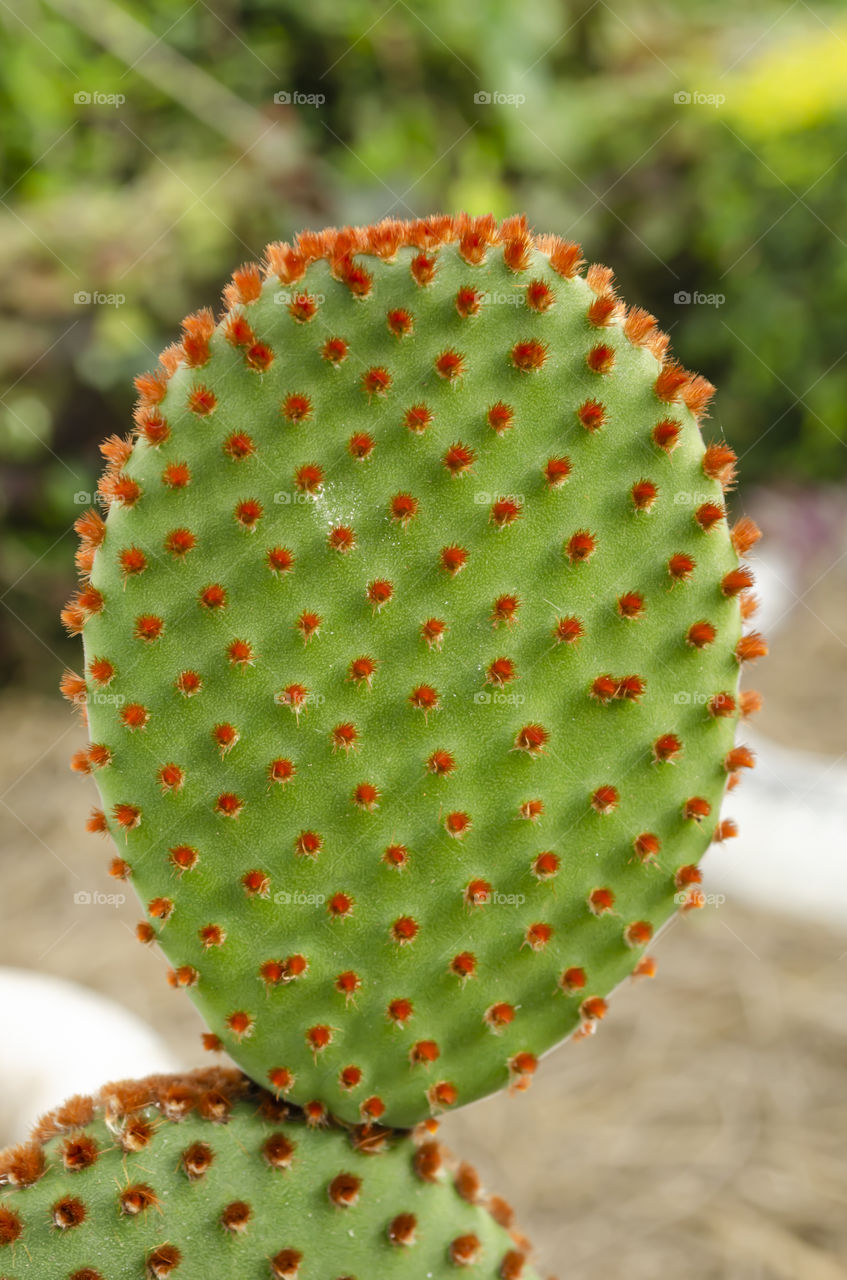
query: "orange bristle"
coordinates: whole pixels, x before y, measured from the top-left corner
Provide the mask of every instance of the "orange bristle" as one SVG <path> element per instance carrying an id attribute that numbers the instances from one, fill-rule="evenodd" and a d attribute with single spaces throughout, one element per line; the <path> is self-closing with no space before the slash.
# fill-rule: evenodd
<path id="1" fill-rule="evenodd" d="M 165 550 L 171 554 L 180 557 L 184 556 L 196 546 L 196 537 L 190 530 L 183 528 L 171 530 L 166 536 L 163 543 Z"/>
<path id="2" fill-rule="evenodd" d="M 553 629 L 553 635 L 556 642 L 570 644 L 574 643 L 583 637 L 585 633 L 583 624 L 579 618 L 572 616 L 557 619 Z"/>
<path id="3" fill-rule="evenodd" d="M 491 505 L 489 520 L 498 528 L 503 528 L 514 523 L 522 514 L 523 508 L 520 503 L 510 498 L 500 498 Z"/>
<path id="4" fill-rule="evenodd" d="M 604 785 L 597 788 L 592 794 L 590 798 L 591 807 L 599 814 L 606 815 L 614 811 L 619 805 L 620 797 L 616 787 L 609 785 Z"/>
<path id="5" fill-rule="evenodd" d="M 686 382 L 682 389 L 681 396 L 682 401 L 697 420 L 704 416 L 716 389 L 708 380 L 700 375 L 693 375 L 689 374 Z"/>
<path id="6" fill-rule="evenodd" d="M 63 674 L 59 686 L 61 694 L 70 702 L 78 707 L 84 707 L 87 690 L 87 686 L 84 678 L 67 669 Z"/>
<path id="7" fill-rule="evenodd" d="M 306 294 L 300 294 L 292 299 L 288 306 L 288 311 L 294 321 L 300 324 L 307 324 L 314 320 L 318 310 L 318 302 L 313 296 Z"/>
<path id="8" fill-rule="evenodd" d="M 414 323 L 411 314 L 404 308 L 396 308 L 388 311 L 386 318 L 387 327 L 394 336 L 400 338 L 410 335 L 414 330 Z"/>
<path id="9" fill-rule="evenodd" d="M 603 327 L 608 325 L 619 316 L 623 305 L 612 293 L 605 293 L 594 298 L 587 310 L 587 320 L 593 327 Z"/>
<path id="10" fill-rule="evenodd" d="M 708 502 L 700 505 L 695 511 L 694 516 L 696 521 L 704 531 L 708 532 L 711 529 L 719 522 L 725 518 L 725 510 L 719 504 Z"/>
<path id="11" fill-rule="evenodd" d="M 735 482 L 737 456 L 733 450 L 724 443 L 714 443 L 707 447 L 703 457 L 702 464 L 703 472 L 707 477 L 718 480 L 725 491 Z"/>
<path id="12" fill-rule="evenodd" d="M 688 555 L 684 553 L 676 553 L 669 558 L 667 567 L 669 574 L 674 581 L 683 581 L 690 578 L 696 566 L 696 562 Z"/>
<path id="13" fill-rule="evenodd" d="M 441 567 L 453 577 L 467 565 L 468 555 L 466 549 L 454 544 L 441 549 L 440 557 Z"/>
<path id="14" fill-rule="evenodd" d="M 98 492 L 108 505 L 120 505 L 131 507 L 136 503 L 141 495 L 141 488 L 136 482 L 124 473 L 117 474 L 107 471 L 100 479 L 98 486 Z"/>
<path id="15" fill-rule="evenodd" d="M 733 597 L 753 586 L 754 580 L 752 571 L 747 566 L 741 566 L 725 574 L 721 582 L 721 591 L 725 596 Z"/>
<path id="16" fill-rule="evenodd" d="M 702 649 L 713 643 L 717 634 L 716 628 L 709 622 L 704 619 L 691 625 L 686 635 L 686 643 L 695 648 Z"/>
<path id="17" fill-rule="evenodd" d="M 583 427 L 592 434 L 597 431 L 604 425 L 606 418 L 606 411 L 604 405 L 597 400 L 589 399 L 580 406 L 577 411 L 577 417 Z"/>
<path id="18" fill-rule="evenodd" d="M 674 762 L 682 753 L 683 748 L 680 739 L 672 732 L 659 737 L 653 744 L 653 756 L 655 762 Z"/>
<path id="19" fill-rule="evenodd" d="M 533 280 L 527 285 L 525 293 L 525 300 L 528 308 L 539 313 L 547 312 L 555 303 L 555 294 L 549 285 L 542 280 Z"/>
<path id="20" fill-rule="evenodd" d="M 282 285 L 291 284 L 301 279 L 305 272 L 306 262 L 302 255 L 285 242 L 276 242 L 267 246 L 266 255 L 269 274 L 275 274 Z"/>
<path id="21" fill-rule="evenodd" d="M 224 322 L 224 337 L 233 346 L 237 347 L 248 348 L 256 342 L 256 336 L 247 318 L 240 312 L 229 312 Z"/>
<path id="22" fill-rule="evenodd" d="M 681 431 L 681 424 L 671 419 L 662 419 L 652 430 L 652 439 L 654 444 L 665 452 L 670 455 L 678 445 Z"/>
<path id="23" fill-rule="evenodd" d="M 565 279 L 571 279 L 576 275 L 585 261 L 582 255 L 581 246 L 575 243 L 566 241 L 556 236 L 541 236 L 538 242 L 539 249 L 548 255 L 551 268 L 559 275 Z"/>
<path id="24" fill-rule="evenodd" d="M 674 361 L 670 361 L 664 364 L 657 377 L 654 386 L 655 392 L 658 398 L 667 403 L 681 399 L 681 392 L 688 382 L 690 375 L 681 365 Z"/>
<path id="25" fill-rule="evenodd" d="M 615 348 L 607 344 L 600 343 L 592 347 L 586 356 L 587 367 L 593 372 L 602 375 L 610 373 L 614 366 L 616 355 Z"/>
<path id="26" fill-rule="evenodd" d="M 204 308 L 182 320 L 182 353 L 185 363 L 191 368 L 199 367 L 207 363 L 210 357 L 210 340 L 215 328 L 215 322 L 211 310 Z"/>
<path id="27" fill-rule="evenodd" d="M 511 406 L 500 401 L 489 407 L 487 412 L 486 419 L 489 426 L 499 435 L 514 425 L 515 414 Z"/>
<path id="28" fill-rule="evenodd" d="M 736 656 L 740 662 L 754 661 L 768 654 L 768 646 L 763 636 L 755 631 L 741 637 L 736 646 Z"/>
<path id="29" fill-rule="evenodd" d="M 595 550 L 597 544 L 594 535 L 586 530 L 581 530 L 573 534 L 566 544 L 565 551 L 567 557 L 572 564 L 580 563 L 588 561 Z"/>
<path id="30" fill-rule="evenodd" d="M 176 490 L 184 488 L 191 482 L 191 473 L 187 463 L 182 462 L 180 463 L 169 463 L 164 469 L 162 473 L 162 482 L 165 486 Z"/>
<path id="31" fill-rule="evenodd" d="M 649 336 L 655 331 L 657 324 L 656 318 L 642 308 L 635 306 L 628 311 L 624 321 L 623 328 L 625 335 L 633 345 L 639 346 L 644 345 Z"/>
<path id="32" fill-rule="evenodd" d="M 548 353 L 548 346 L 535 338 L 515 343 L 511 352 L 511 360 L 516 369 L 526 372 L 541 370 L 546 361 Z"/>
<path id="33" fill-rule="evenodd" d="M 148 372 L 135 377 L 134 384 L 139 396 L 141 407 L 152 407 L 157 405 L 163 400 L 167 390 L 167 378 L 161 373 L 154 373 Z"/>
<path id="34" fill-rule="evenodd" d="M 187 399 L 187 406 L 191 412 L 200 417 L 207 417 L 216 409 L 217 401 L 215 393 L 209 388 L 201 384 L 193 388 Z"/>
<path id="35" fill-rule="evenodd" d="M 651 511 L 658 495 L 658 487 L 653 481 L 642 479 L 633 484 L 630 492 L 635 511 Z"/>
<path id="36" fill-rule="evenodd" d="M 729 751 L 724 759 L 724 767 L 728 773 L 743 768 L 753 768 L 755 765 L 755 754 L 751 749 L 740 744 Z"/>
<path id="37" fill-rule="evenodd" d="M 466 367 L 466 359 L 464 355 L 451 348 L 443 351 L 435 358 L 434 367 L 439 377 L 447 381 L 455 381 L 464 374 Z"/>
<path id="38" fill-rule="evenodd" d="M 636 620 L 642 617 L 645 611 L 645 605 L 644 598 L 637 592 L 628 592 L 617 598 L 617 612 L 623 619 Z"/>
<path id="39" fill-rule="evenodd" d="M 758 691 L 752 690 L 748 690 L 740 692 L 739 699 L 739 704 L 741 716 L 746 719 L 757 713 L 761 710 L 763 703 L 762 695 Z"/>
<path id="40" fill-rule="evenodd" d="M 731 539 L 737 554 L 742 557 L 747 554 L 762 536 L 761 531 L 752 519 L 745 516 L 738 519 L 731 531 Z"/>

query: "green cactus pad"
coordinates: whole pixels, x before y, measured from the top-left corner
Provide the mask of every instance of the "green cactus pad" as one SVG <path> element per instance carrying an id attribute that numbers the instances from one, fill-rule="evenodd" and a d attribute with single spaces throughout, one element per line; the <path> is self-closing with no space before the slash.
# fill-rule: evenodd
<path id="1" fill-rule="evenodd" d="M 485 1280 L 538 1280 L 528 1261 L 528 1242 L 512 1228 L 509 1205 L 484 1193 L 473 1168 L 456 1164 L 429 1132 L 413 1135 L 373 1127 L 350 1130 L 310 1120 L 234 1072 L 212 1071 L 107 1086 L 97 1098 L 76 1097 L 43 1119 L 30 1142 L 0 1154 L 0 1272 L 4 1280 L 281 1280 L 432 1280 L 468 1273 Z"/>
<path id="2" fill-rule="evenodd" d="M 86 583 L 64 616 L 84 637 L 85 677 L 65 679 L 67 695 L 86 702 L 92 745 L 74 764 L 94 774 L 105 804 L 89 825 L 113 833 L 120 854 L 112 870 L 131 879 L 149 913 L 139 936 L 157 941 L 221 1045 L 250 1076 L 301 1103 L 318 1099 L 346 1121 L 371 1116 L 399 1126 L 530 1077 L 540 1055 L 566 1036 L 594 1028 L 610 991 L 633 970 L 650 971 L 642 948 L 679 905 L 697 905 L 697 862 L 715 835 L 726 778 L 751 759 L 732 743 L 740 709 L 739 661 L 764 649 L 756 633 L 742 638 L 740 604 L 752 579 L 738 557 L 756 536 L 748 520 L 729 535 L 722 498 L 735 456 L 721 443 L 705 448 L 697 422 L 713 388 L 666 358 L 667 340 L 646 312 L 623 307 L 603 266 L 581 273 L 578 247 L 528 233 L 523 223 L 459 218 L 310 235 L 268 249 L 266 264 L 237 271 L 219 324 L 205 311 L 186 320 L 182 344 L 163 353 L 161 371 L 141 379 L 135 439 L 108 441 L 101 493 L 109 518 L 82 517 L 80 564 Z"/>

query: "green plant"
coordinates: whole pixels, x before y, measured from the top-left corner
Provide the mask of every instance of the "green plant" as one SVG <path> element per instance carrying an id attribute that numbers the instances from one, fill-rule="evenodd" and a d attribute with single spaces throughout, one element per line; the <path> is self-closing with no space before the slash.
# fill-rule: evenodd
<path id="1" fill-rule="evenodd" d="M 40 1121 L 30 1141 L 0 1155 L 0 1181 L 11 1185 L 0 1201 L 0 1247 L 12 1245 L 14 1279 L 113 1280 L 117 1277 L 200 1280 L 211 1275 L 265 1277 L 269 1280 L 315 1280 L 319 1277 L 448 1277 L 471 1265 L 474 1276 L 505 1280 L 533 1280 L 525 1239 L 512 1228 L 512 1211 L 502 1199 L 485 1194 L 474 1168 L 456 1164 L 425 1126 L 417 1135 L 372 1128 L 351 1130 L 285 1105 L 235 1072 L 213 1070 L 176 1077 L 156 1077 L 108 1086 L 95 1098 L 75 1097 Z"/>
<path id="2" fill-rule="evenodd" d="M 148 910 L 138 936 L 159 943 L 210 1025 L 209 1047 L 224 1047 L 250 1075 L 300 1103 L 319 1098 L 336 1116 L 404 1125 L 504 1086 L 528 1084 L 540 1054 L 567 1035 L 593 1030 L 611 991 L 630 971 L 651 972 L 643 947 L 675 909 L 699 905 L 699 857 L 735 828 L 717 817 L 726 782 L 754 759 L 733 741 L 739 715 L 756 709 L 756 694 L 738 694 L 738 664 L 765 651 L 758 634 L 741 635 L 753 576 L 738 560 L 758 535 L 749 519 L 727 532 L 723 499 L 736 459 L 722 442 L 705 447 L 698 426 L 713 388 L 674 363 L 651 315 L 618 300 L 607 267 L 581 267 L 579 246 L 529 233 L 524 221 L 458 218 L 304 235 L 234 274 L 218 324 L 208 310 L 192 315 L 156 373 L 140 379 L 135 438 L 108 440 L 101 494 L 110 511 L 79 520 L 83 585 L 64 618 L 85 639 L 85 677 L 66 676 L 65 693 L 86 705 L 92 742 L 74 766 L 95 776 L 105 803 L 89 824 L 117 839 L 113 874 L 131 879 Z"/>

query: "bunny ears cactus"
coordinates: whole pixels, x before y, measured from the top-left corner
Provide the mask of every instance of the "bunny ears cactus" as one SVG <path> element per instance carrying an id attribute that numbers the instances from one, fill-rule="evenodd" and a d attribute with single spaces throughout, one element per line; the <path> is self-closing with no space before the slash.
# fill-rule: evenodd
<path id="1" fill-rule="evenodd" d="M 723 496 L 734 480 L 735 456 L 721 440 L 706 446 L 699 430 L 713 387 L 674 362 L 652 315 L 619 299 L 608 267 L 585 266 L 578 245 L 529 232 L 524 220 L 458 217 L 302 234 L 233 274 L 218 321 L 207 309 L 190 316 L 155 372 L 139 378 L 134 435 L 105 442 L 101 506 L 79 519 L 81 588 L 63 615 L 85 643 L 85 675 L 66 674 L 63 691 L 87 713 L 91 741 L 72 766 L 94 776 L 104 801 L 88 825 L 115 838 L 114 874 L 131 880 L 146 908 L 139 939 L 158 943 L 210 1026 L 207 1047 L 225 1048 L 252 1077 L 300 1104 L 317 1103 L 346 1120 L 405 1125 L 508 1085 L 525 1088 L 544 1052 L 568 1035 L 592 1032 L 622 978 L 654 971 L 645 947 L 672 913 L 701 905 L 699 861 L 710 843 L 735 833 L 719 815 L 723 793 L 754 760 L 734 732 L 759 699 L 738 689 L 740 665 L 765 653 L 762 637 L 741 627 L 755 607 L 746 556 L 759 533 L 746 517 L 729 530 Z"/>
<path id="2" fill-rule="evenodd" d="M 288 1107 L 235 1072 L 216 1070 L 107 1085 L 97 1097 L 75 1097 L 42 1119 L 29 1142 L 0 1153 L 0 1269 L 20 1280 L 118 1280 L 202 1280 L 207 1276 L 254 1277 L 258 1280 L 349 1280 L 358 1277 L 456 1277 L 468 1266 L 479 1280 L 538 1280 L 528 1260 L 529 1243 L 514 1227 L 508 1203 L 485 1192 L 473 1167 L 456 1163 L 434 1136 L 435 1123 L 411 1135 L 373 1126 L 349 1130 L 318 1115 Z"/>

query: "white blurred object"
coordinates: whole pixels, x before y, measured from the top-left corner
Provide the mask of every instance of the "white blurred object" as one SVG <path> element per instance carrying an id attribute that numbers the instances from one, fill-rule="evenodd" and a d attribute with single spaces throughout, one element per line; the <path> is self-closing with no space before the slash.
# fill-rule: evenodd
<path id="1" fill-rule="evenodd" d="M 772 637 L 790 613 L 802 590 L 797 573 L 788 557 L 782 554 L 775 548 L 765 546 L 760 552 L 758 546 L 748 559 L 755 576 L 754 592 L 759 602 L 754 621 L 755 628 Z"/>
<path id="2" fill-rule="evenodd" d="M 23 1138 L 37 1117 L 74 1094 L 93 1092 L 110 1080 L 178 1070 L 180 1066 L 157 1035 L 133 1014 L 103 996 L 69 982 L 35 972 L 0 967 L 0 1006 L 3 1010 L 4 1036 L 0 1056 L 0 1147 Z"/>
<path id="3" fill-rule="evenodd" d="M 755 749 L 758 765 L 725 799 L 721 814 L 738 820 L 740 837 L 712 847 L 704 864 L 705 891 L 744 899 L 760 907 L 776 909 L 844 926 L 847 922 L 847 760 L 787 748 L 755 735 L 746 726 L 738 738 Z"/>

